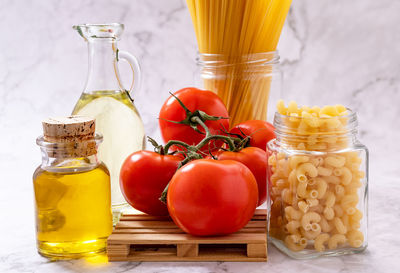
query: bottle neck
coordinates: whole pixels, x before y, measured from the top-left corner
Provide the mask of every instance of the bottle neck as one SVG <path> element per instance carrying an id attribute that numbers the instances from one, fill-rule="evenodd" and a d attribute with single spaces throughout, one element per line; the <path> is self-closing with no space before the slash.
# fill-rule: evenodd
<path id="1" fill-rule="evenodd" d="M 88 75 L 87 80 L 84 91 L 86 93 L 92 93 L 98 91 L 113 91 L 122 90 L 119 79 L 120 79 L 118 69 L 117 60 L 117 56 L 118 52 L 116 40 L 114 39 L 96 38 L 98 39 L 94 39 L 88 40 Z"/>
<path id="2" fill-rule="evenodd" d="M 91 170 L 97 167 L 101 163 L 98 159 L 97 154 L 85 157 L 67 158 L 60 158 L 50 157 L 48 153 L 42 148 L 42 161 L 41 168 L 47 171 L 53 172 L 57 172 L 61 173 L 66 172 L 70 173 L 71 172 L 82 172 Z"/>
<path id="3" fill-rule="evenodd" d="M 78 172 L 90 170 L 96 167 L 101 163 L 97 156 L 97 151 L 99 146 L 103 139 L 102 135 L 96 134 L 93 139 L 79 141 L 50 142 L 45 140 L 44 136 L 40 136 L 35 140 L 41 150 L 42 160 L 41 168 L 48 171 L 57 172 Z"/>

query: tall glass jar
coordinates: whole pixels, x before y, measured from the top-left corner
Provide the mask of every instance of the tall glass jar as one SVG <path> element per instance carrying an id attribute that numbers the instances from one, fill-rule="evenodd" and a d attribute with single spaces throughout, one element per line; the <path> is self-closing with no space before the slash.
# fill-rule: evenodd
<path id="1" fill-rule="evenodd" d="M 349 109 L 338 116 L 325 115 L 320 118 L 304 114 L 304 116 L 275 114 L 274 123 L 276 130 L 276 138 L 268 143 L 267 148 L 269 167 L 268 171 L 269 191 L 268 207 L 270 211 L 269 228 L 270 241 L 279 249 L 291 257 L 301 259 L 323 256 L 332 256 L 362 252 L 367 246 L 367 221 L 368 213 L 367 209 L 368 181 L 368 149 L 357 140 L 357 118 L 355 113 Z"/>
<path id="2" fill-rule="evenodd" d="M 214 92 L 219 95 L 227 107 L 230 118 L 230 126 L 232 127 L 247 120 L 267 120 L 267 114 L 273 114 L 268 107 L 269 101 L 273 102 L 281 96 L 282 74 L 279 65 L 279 55 L 277 51 L 269 52 L 257 53 L 239 56 L 231 56 L 220 54 L 199 54 L 198 64 L 200 79 L 200 85 L 206 89 Z"/>
<path id="3" fill-rule="evenodd" d="M 77 258 L 91 254 L 105 251 L 107 237 L 112 233 L 112 220 L 109 171 L 103 163 L 97 159 L 97 148 L 102 141 L 102 136 L 98 134 L 94 135 L 94 120 L 88 118 L 76 117 L 48 119 L 43 122 L 44 135 L 37 138 L 36 142 L 40 147 L 42 155 L 42 164 L 34 171 L 33 180 L 35 199 L 37 244 L 38 252 L 43 256 L 53 258 Z"/>

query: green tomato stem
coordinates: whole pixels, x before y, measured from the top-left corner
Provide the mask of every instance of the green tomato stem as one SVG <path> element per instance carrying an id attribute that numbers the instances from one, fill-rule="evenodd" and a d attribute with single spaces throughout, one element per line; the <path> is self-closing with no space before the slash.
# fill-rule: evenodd
<path id="1" fill-rule="evenodd" d="M 165 146 L 158 147 L 164 154 L 168 154 L 169 149 L 172 145 L 176 145 L 186 149 L 186 158 L 179 163 L 178 169 L 179 169 L 190 161 L 203 158 L 199 150 L 213 140 L 221 140 L 226 143 L 229 147 L 229 151 L 236 151 L 237 149 L 235 143 L 241 144 L 238 148 L 241 149 L 242 139 L 233 137 L 221 135 L 213 135 L 205 123 L 205 121 L 209 120 L 213 121 L 223 119 L 227 119 L 227 117 L 223 117 L 211 116 L 204 112 L 199 110 L 192 112 L 185 106 L 181 100 L 174 95 L 175 94 L 170 93 L 178 102 L 182 106 L 186 113 L 186 118 L 180 122 L 170 121 L 174 123 L 183 124 L 190 126 L 193 130 L 199 133 L 204 134 L 196 127 L 199 125 L 203 128 L 205 133 L 205 137 L 196 145 L 192 146 L 184 142 L 176 140 L 171 140 L 167 142 Z M 166 203 L 169 184 L 168 182 L 159 199 L 161 202 Z"/>
<path id="2" fill-rule="evenodd" d="M 172 145 L 176 145 L 186 148 L 188 151 L 191 147 L 193 147 L 188 144 L 184 142 L 176 140 L 172 140 L 168 141 L 164 147 L 164 150 L 165 154 L 168 154 L 169 149 Z"/>
<path id="3" fill-rule="evenodd" d="M 209 130 L 207 126 L 205 124 L 199 117 L 195 116 L 191 118 L 191 122 L 195 122 L 202 126 L 206 133 L 206 135 L 204 139 L 199 143 L 195 146 L 197 150 L 201 149 L 204 146 L 211 140 L 220 139 L 222 140 L 229 145 L 230 150 L 232 151 L 236 150 L 234 142 L 236 141 L 240 141 L 240 139 L 238 138 L 234 138 L 226 136 L 220 135 L 212 135 Z"/>

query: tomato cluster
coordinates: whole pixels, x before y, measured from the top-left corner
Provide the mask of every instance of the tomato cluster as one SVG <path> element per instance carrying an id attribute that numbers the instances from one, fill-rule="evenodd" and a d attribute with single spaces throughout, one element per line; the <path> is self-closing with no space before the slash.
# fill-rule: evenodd
<path id="1" fill-rule="evenodd" d="M 228 112 L 221 99 L 213 92 L 191 88 L 184 88 L 171 95 L 162 107 L 159 116 L 159 123 L 165 146 L 159 145 L 152 140 L 156 152 L 144 151 L 135 152 L 126 159 L 121 169 L 120 180 L 121 189 L 128 203 L 138 210 L 153 215 L 170 215 L 174 222 L 185 232 L 198 236 L 230 234 L 245 226 L 253 215 L 256 208 L 266 201 L 266 176 L 267 164 L 266 143 L 274 137 L 273 126 L 265 121 L 252 120 L 241 123 L 229 130 Z"/>

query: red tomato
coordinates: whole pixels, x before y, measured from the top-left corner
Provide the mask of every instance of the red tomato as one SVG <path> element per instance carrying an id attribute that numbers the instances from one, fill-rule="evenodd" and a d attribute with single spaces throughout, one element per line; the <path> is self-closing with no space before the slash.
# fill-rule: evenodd
<path id="1" fill-rule="evenodd" d="M 219 161 L 208 159 L 199 159 L 191 162 L 179 169 L 175 174 L 170 182 L 167 198 L 167 204 L 170 215 L 175 223 L 184 231 L 193 235 L 204 236 L 229 234 L 237 231 L 247 224 L 252 217 L 256 208 L 258 200 L 258 193 L 256 180 L 250 170 L 244 165 L 236 161 L 228 160 Z"/>
<path id="2" fill-rule="evenodd" d="M 176 171 L 181 160 L 179 157 L 168 155 L 162 155 L 149 151 L 139 151 L 132 154 L 126 159 L 121 168 L 120 177 L 120 184 L 121 190 L 127 202 L 133 207 L 138 210 L 148 214 L 157 216 L 168 215 L 168 211 L 166 205 L 162 203 L 159 199 L 163 191 Z"/>
<path id="3" fill-rule="evenodd" d="M 258 206 L 262 204 L 266 201 L 266 190 L 267 168 L 268 164 L 267 157 L 267 153 L 263 150 L 259 148 L 255 147 L 248 147 L 243 149 L 239 152 L 234 152 L 226 151 L 221 153 L 217 155 L 218 160 L 234 160 L 243 163 L 247 167 L 248 167 L 255 177 L 258 185 L 258 192 L 259 196 L 258 201 Z"/>
<path id="4" fill-rule="evenodd" d="M 266 146 L 269 141 L 275 137 L 274 130 L 274 126 L 270 123 L 265 121 L 259 120 L 250 120 L 239 124 L 234 127 L 230 130 L 230 133 L 237 134 L 241 135 L 243 137 L 250 136 L 250 141 L 249 146 L 253 147 L 257 147 L 262 149 L 266 152 Z"/>
<path id="5" fill-rule="evenodd" d="M 179 140 L 191 145 L 196 145 L 203 139 L 205 135 L 195 131 L 188 125 L 169 122 L 167 120 L 180 122 L 186 118 L 186 113 L 184 109 L 174 97 L 170 96 L 163 105 L 159 114 L 159 124 L 163 140 L 167 142 L 170 140 Z M 174 93 L 192 113 L 197 110 L 202 111 L 211 116 L 229 117 L 227 109 L 221 99 L 214 93 L 210 91 L 197 89 L 198 88 L 184 88 Z M 212 134 L 222 134 L 224 130 L 229 130 L 229 123 L 228 119 L 220 119 L 222 120 L 210 121 L 205 122 Z M 213 140 L 208 147 L 207 145 L 201 150 L 208 151 L 212 146 L 212 149 L 221 147 L 223 143 L 220 141 L 213 142 Z M 197 127 L 202 133 L 205 130 L 200 126 Z"/>

